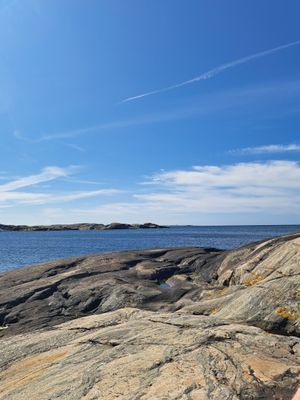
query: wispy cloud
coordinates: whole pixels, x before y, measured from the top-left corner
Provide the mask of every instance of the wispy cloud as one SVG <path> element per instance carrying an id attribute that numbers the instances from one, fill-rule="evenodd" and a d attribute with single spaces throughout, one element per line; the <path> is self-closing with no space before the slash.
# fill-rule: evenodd
<path id="1" fill-rule="evenodd" d="M 233 150 L 232 149 L 231 153 L 248 154 L 265 154 L 286 153 L 291 153 L 300 152 L 300 145 L 296 144 L 269 144 L 271 145 L 266 145 L 253 147 L 249 147 Z"/>
<path id="2" fill-rule="evenodd" d="M 13 135 L 16 139 L 31 143 L 40 143 L 54 140 L 58 140 L 74 138 L 85 135 L 89 134 L 93 134 L 110 129 L 122 128 L 136 124 L 143 123 L 143 120 L 137 119 L 132 120 L 125 120 L 109 122 L 106 122 L 95 125 L 82 128 L 65 131 L 43 134 L 36 138 L 32 138 L 25 135 L 18 130 L 13 131 Z M 80 151 L 84 151 L 84 149 L 79 146 L 73 144 L 69 144 L 69 146 L 75 148 Z"/>
<path id="3" fill-rule="evenodd" d="M 101 195 L 112 195 L 120 193 L 121 191 L 117 189 L 99 189 L 101 190 L 87 191 L 73 192 L 69 194 L 58 195 L 54 195 L 49 199 L 56 202 L 65 202 L 72 201 L 85 198 L 93 197 Z"/>
<path id="4" fill-rule="evenodd" d="M 17 180 L 4 190 L 3 184 L 0 193 L 0 208 L 10 207 L 11 212 L 3 211 L 3 217 L 9 224 L 12 220 L 18 223 L 40 223 L 46 219 L 49 223 L 88 221 L 109 222 L 116 220 L 127 222 L 143 222 L 150 220 L 155 222 L 168 224 L 185 223 L 200 224 L 245 222 L 252 223 L 261 223 L 262 218 L 269 223 L 277 223 L 275 215 L 279 216 L 277 221 L 283 221 L 284 216 L 290 216 L 290 221 L 298 222 L 300 217 L 300 163 L 292 161 L 276 161 L 239 163 L 224 165 L 200 165 L 187 169 L 168 171 L 162 171 L 149 178 L 151 185 L 142 186 L 137 185 L 136 191 L 122 192 L 122 196 L 118 197 L 119 190 L 106 188 L 101 190 L 58 192 L 47 188 L 47 192 L 42 192 L 40 182 L 43 176 L 43 182 L 50 180 L 55 176 L 59 179 L 67 179 L 61 171 L 41 171 L 38 178 L 27 177 Z M 83 199 L 88 199 L 93 197 L 99 197 L 99 202 L 93 201 L 93 208 L 86 201 L 82 203 L 78 202 L 73 208 L 64 204 Z M 24 206 L 35 206 L 33 215 L 26 214 Z M 51 215 L 46 216 L 42 213 L 55 203 L 55 208 L 51 209 Z M 113 196 L 111 201 L 104 201 L 105 196 Z M 29 191 L 31 186 L 40 185 L 33 191 Z M 234 219 L 239 212 L 241 216 Z M 26 184 L 28 190 L 23 190 Z M 18 215 L 21 209 L 23 214 Z M 15 220 L 21 217 L 21 221 Z"/>
<path id="5" fill-rule="evenodd" d="M 79 167 L 77 166 L 71 166 L 66 168 L 62 168 L 53 166 L 49 167 L 45 167 L 39 174 L 29 176 L 14 180 L 8 183 L 0 185 L 0 194 L 4 192 L 10 191 L 18 189 L 25 187 L 32 186 L 37 184 L 54 180 L 61 177 L 65 177 Z"/>
<path id="6" fill-rule="evenodd" d="M 274 215 L 288 215 L 293 216 L 295 224 L 300 217 L 300 163 L 288 161 L 270 161 L 257 163 L 240 163 L 222 166 L 212 165 L 196 166 L 190 169 L 170 171 L 165 171 L 155 175 L 150 180 L 152 184 L 145 190 L 137 192 L 125 201 L 108 203 L 92 208 L 79 208 L 71 210 L 78 219 L 84 219 L 104 221 L 119 220 L 130 222 L 135 221 L 139 222 L 150 220 L 165 224 L 188 223 L 196 224 L 211 223 L 220 223 L 225 220 L 234 223 L 233 219 L 227 216 L 235 216 L 239 213 L 244 216 L 239 218 L 239 222 L 261 223 L 262 219 L 275 223 Z"/>
<path id="7" fill-rule="evenodd" d="M 68 182 L 81 184 L 88 185 L 103 185 L 103 182 L 90 180 L 84 179 L 79 179 L 67 176 L 64 180 Z"/>
<path id="8" fill-rule="evenodd" d="M 192 215 L 198 220 L 200 215 L 205 216 L 206 213 L 216 213 L 221 214 L 234 213 L 263 213 L 267 215 L 273 213 L 277 214 L 288 213 L 300 216 L 300 204 L 298 200 L 300 195 L 300 166 L 298 162 L 284 161 L 271 161 L 264 163 L 243 163 L 221 166 L 210 165 L 206 166 L 196 166 L 190 170 L 180 170 L 161 173 L 153 176 L 152 181 L 156 184 L 155 189 L 148 193 L 135 195 L 137 200 L 144 203 L 143 208 L 158 206 L 164 209 L 166 213 L 176 212 L 187 216 Z"/>
<path id="9" fill-rule="evenodd" d="M 31 139 L 24 136 L 23 136 L 19 130 L 15 129 L 12 133 L 12 134 L 16 139 L 20 140 L 29 141 L 27 142 L 31 141 Z"/>
<path id="10" fill-rule="evenodd" d="M 41 194 L 34 198 L 23 198 L 22 201 L 23 204 L 36 204 L 43 205 L 41 204 L 60 203 L 64 203 L 93 197 L 102 196 L 108 196 L 118 194 L 121 190 L 113 189 L 99 189 L 101 190 L 87 191 L 83 191 L 67 193 L 57 194 Z"/>
<path id="11" fill-rule="evenodd" d="M 241 88 L 215 92 L 199 96 L 193 99 L 192 102 L 175 108 L 170 108 L 160 111 L 137 116 L 131 118 L 105 122 L 79 129 L 49 133 L 34 137 L 30 137 L 18 130 L 14 130 L 13 134 L 16 139 L 33 144 L 38 144 L 50 141 L 62 140 L 84 136 L 102 134 L 120 129 L 124 129 L 131 127 L 192 118 L 208 116 L 216 112 L 221 113 L 226 110 L 226 116 L 232 109 L 236 116 L 237 109 L 241 112 L 252 113 L 259 111 L 264 111 L 267 104 L 274 101 L 279 101 L 282 105 L 287 99 L 300 99 L 300 80 L 292 80 L 281 82 L 270 82 L 252 87 L 246 86 Z M 285 115 L 286 108 L 281 107 L 281 111 L 276 113 L 276 118 Z M 267 113 L 263 112 L 264 119 Z M 274 118 L 274 113 L 271 117 Z"/>
<path id="12" fill-rule="evenodd" d="M 40 173 L 16 179 L 4 184 L 0 185 L 0 207 L 3 208 L 9 206 L 23 204 L 38 205 L 52 203 L 61 203 L 99 196 L 113 195 L 120 192 L 120 191 L 116 189 L 106 188 L 97 190 L 61 192 L 54 191 L 50 192 L 48 187 L 46 192 L 42 192 L 41 183 L 42 184 L 60 179 L 66 180 L 74 173 L 79 170 L 80 166 L 71 166 L 64 168 L 54 166 L 43 168 Z M 39 190 L 31 191 L 31 187 L 39 186 Z M 26 188 L 26 191 L 20 190 Z"/>
<path id="13" fill-rule="evenodd" d="M 87 150 L 81 146 L 78 145 L 73 143 L 66 143 L 65 145 L 70 148 L 71 148 L 80 152 L 84 152 Z"/>
<path id="14" fill-rule="evenodd" d="M 227 190 L 237 190 L 245 188 L 252 192 L 252 196 L 256 196 L 256 192 L 251 190 L 254 188 L 281 188 L 300 189 L 300 167 L 299 163 L 292 161 L 282 160 L 278 161 L 240 163 L 221 166 L 212 165 L 196 166 L 189 170 L 179 170 L 163 172 L 152 176 L 152 182 L 167 187 L 175 188 L 179 189 L 192 188 L 202 191 L 203 188 Z"/>
<path id="15" fill-rule="evenodd" d="M 300 45 L 300 40 L 298 40 L 293 42 L 273 48 L 250 55 L 219 66 L 207 71 L 196 77 L 176 84 L 155 90 L 147 92 L 137 95 L 123 99 L 120 103 L 123 103 L 141 99 L 145 97 L 162 93 L 188 85 L 198 82 L 202 80 L 206 80 L 210 79 L 223 72 L 227 70 L 256 59 L 264 57 L 283 50 L 295 46 Z"/>

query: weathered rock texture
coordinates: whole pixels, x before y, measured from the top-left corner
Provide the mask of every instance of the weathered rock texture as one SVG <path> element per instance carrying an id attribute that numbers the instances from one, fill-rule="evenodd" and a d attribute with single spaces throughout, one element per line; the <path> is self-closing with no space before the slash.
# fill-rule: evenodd
<path id="1" fill-rule="evenodd" d="M 172 310 L 176 308 L 178 301 L 198 294 L 200 289 L 200 282 L 196 283 L 190 278 L 197 265 L 207 264 L 211 267 L 207 270 L 203 269 L 201 283 L 206 287 L 211 279 L 212 271 L 216 271 L 217 265 L 214 258 L 221 252 L 213 249 L 187 248 L 170 250 L 154 250 L 103 254 L 92 256 L 67 259 L 34 266 L 0 274 L 0 325 L 8 325 L 8 329 L 0 331 L 0 335 L 26 331 L 45 327 L 90 314 L 107 312 L 124 307 L 136 307 L 154 310 Z M 160 287 L 160 283 L 171 277 L 174 287 L 166 290 Z"/>
<path id="2" fill-rule="evenodd" d="M 27 399 L 141 399 L 145 400 L 162 399 L 205 399 L 209 400 L 244 399 L 289 399 L 296 386 L 296 381 L 300 368 L 296 358 L 300 356 L 300 343 L 296 338 L 270 335 L 258 328 L 237 324 L 229 324 L 225 321 L 214 317 L 194 316 L 152 312 L 126 308 L 106 314 L 90 316 L 71 321 L 47 331 L 8 337 L 2 340 L 1 352 L 0 399 L 6 400 Z"/>
<path id="3" fill-rule="evenodd" d="M 215 316 L 241 322 L 260 327 L 270 332 L 295 335 L 300 336 L 300 253 L 300 234 L 295 234 L 262 242 L 262 243 L 249 245 L 242 248 L 224 253 L 217 272 L 217 282 L 221 285 L 201 293 L 200 300 L 183 310 L 195 314 L 209 313 L 212 311 Z"/>
<path id="4" fill-rule="evenodd" d="M 0 349 L 0 399 L 15 400 L 24 399 L 41 400 L 64 399 L 69 400 L 124 399 L 243 400 L 266 399 L 289 400 L 299 384 L 300 372 L 299 306 L 300 288 L 300 233 L 225 252 L 199 248 L 129 252 L 74 258 L 13 271 L 0 276 L 2 326 L 9 325 L 1 330 Z"/>

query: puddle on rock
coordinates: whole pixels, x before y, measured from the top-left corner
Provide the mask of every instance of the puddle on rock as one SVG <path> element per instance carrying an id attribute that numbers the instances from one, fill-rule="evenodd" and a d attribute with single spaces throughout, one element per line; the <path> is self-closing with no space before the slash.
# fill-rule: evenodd
<path id="1" fill-rule="evenodd" d="M 159 281 L 161 282 L 158 282 L 159 287 L 165 289 L 170 289 L 171 287 L 171 285 L 170 285 L 164 281 Z"/>

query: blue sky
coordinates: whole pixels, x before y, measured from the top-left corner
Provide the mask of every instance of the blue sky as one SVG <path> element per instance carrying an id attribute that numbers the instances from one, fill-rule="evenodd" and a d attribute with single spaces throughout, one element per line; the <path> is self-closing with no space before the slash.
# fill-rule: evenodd
<path id="1" fill-rule="evenodd" d="M 298 1 L 261 1 L 141 0 L 0 0 L 0 223 L 29 224 L 87 222 L 109 223 L 113 221 L 134 222 L 150 221 L 167 224 L 271 224 L 300 223 L 300 27 L 299 23 L 300 5 Z"/>

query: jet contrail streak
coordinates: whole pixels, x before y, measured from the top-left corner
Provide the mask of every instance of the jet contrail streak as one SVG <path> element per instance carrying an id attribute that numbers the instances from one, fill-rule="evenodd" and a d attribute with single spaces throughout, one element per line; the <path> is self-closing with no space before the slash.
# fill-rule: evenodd
<path id="1" fill-rule="evenodd" d="M 300 40 L 298 40 L 293 42 L 280 46 L 260 52 L 256 53 L 228 63 L 223 64 L 208 71 L 192 79 L 188 80 L 163 88 L 140 94 L 135 96 L 129 97 L 121 101 L 121 103 L 129 102 L 131 101 L 140 99 L 149 96 L 165 92 L 187 85 L 197 82 L 201 80 L 205 80 L 210 79 L 224 71 L 245 63 L 249 61 L 269 55 L 288 48 L 293 46 L 300 45 Z"/>

